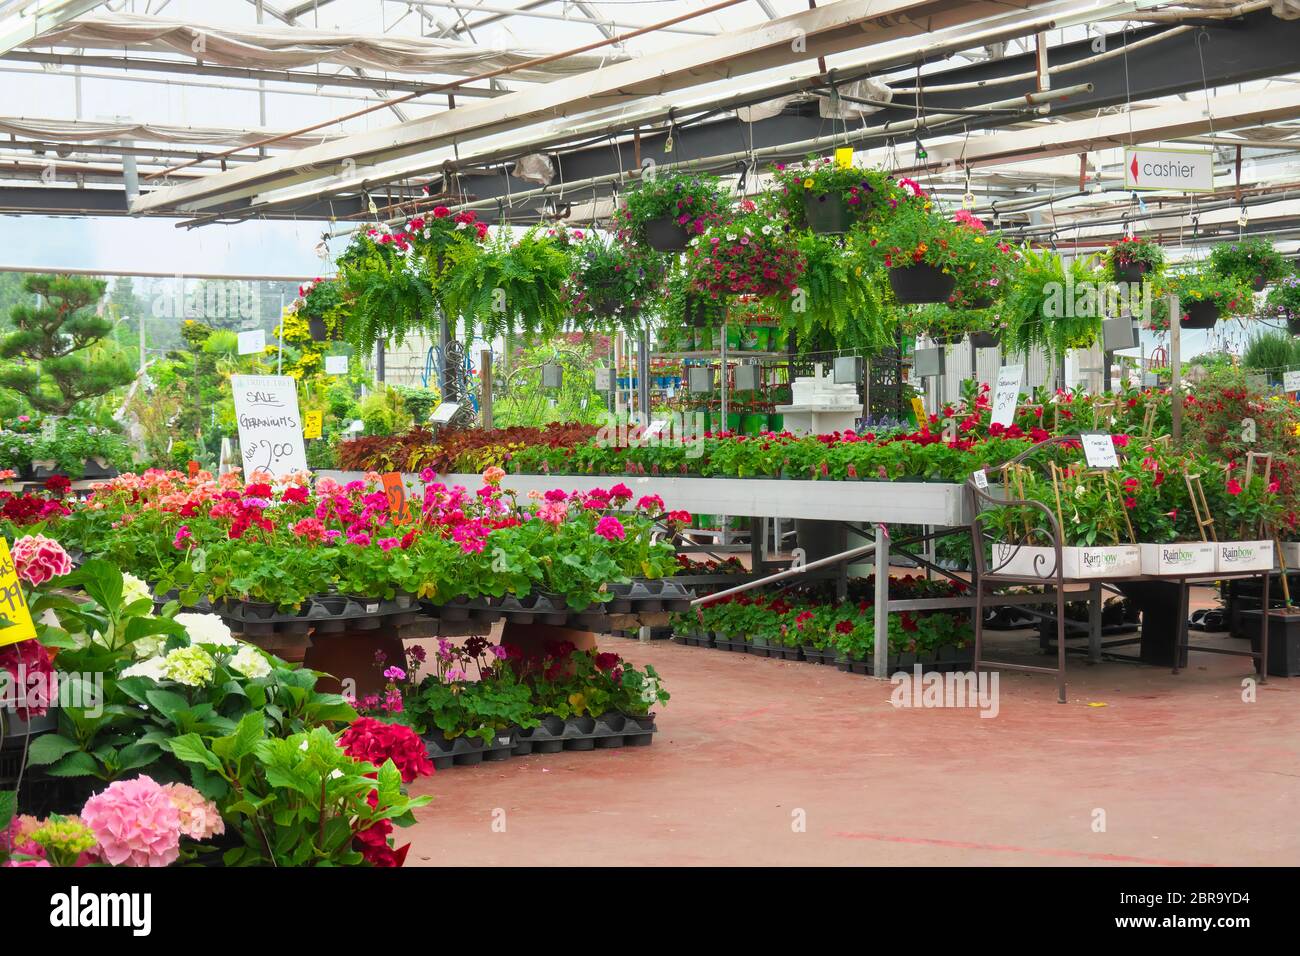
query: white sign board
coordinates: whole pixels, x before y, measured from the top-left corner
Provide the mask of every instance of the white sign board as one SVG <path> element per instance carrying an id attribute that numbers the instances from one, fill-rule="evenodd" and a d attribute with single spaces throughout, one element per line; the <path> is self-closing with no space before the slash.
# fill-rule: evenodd
<path id="1" fill-rule="evenodd" d="M 984 490 L 988 490 L 989 484 L 986 471 L 983 469 L 973 472 L 974 482 L 977 488 Z"/>
<path id="2" fill-rule="evenodd" d="M 1094 468 L 1116 468 L 1119 464 L 1114 444 L 1110 434 L 1104 433 L 1082 433 L 1081 437 L 1083 449 L 1088 466 Z"/>
<path id="3" fill-rule="evenodd" d="M 264 471 L 278 477 L 291 472 L 307 470 L 302 419 L 300 415 L 295 380 L 287 376 L 255 376 L 235 375 L 231 377 L 244 473 L 247 478 L 257 471 Z"/>
<path id="4" fill-rule="evenodd" d="M 349 361 L 347 355 L 329 355 L 325 357 L 324 367 L 326 374 L 333 375 L 343 375 L 347 374 Z"/>
<path id="5" fill-rule="evenodd" d="M 1214 188 L 1213 159 L 1210 151 L 1137 147 L 1130 147 L 1125 150 L 1125 172 L 1126 188 L 1132 190 L 1163 190 L 1177 192 L 1212 192 Z"/>
<path id="6" fill-rule="evenodd" d="M 1024 371 L 1024 365 L 1000 367 L 995 388 L 991 422 L 1007 426 L 1012 425 L 1020 392 L 1020 387 Z"/>
<path id="7" fill-rule="evenodd" d="M 611 371 L 607 368 L 597 368 L 595 371 L 595 390 L 604 392 L 609 390 L 611 386 Z"/>
<path id="8" fill-rule="evenodd" d="M 266 349 L 265 331 L 261 329 L 252 329 L 238 332 L 238 354 L 243 355 L 259 353 Z"/>
<path id="9" fill-rule="evenodd" d="M 1284 382 L 1284 390 L 1289 393 L 1300 391 L 1300 371 L 1286 371 L 1283 376 Z"/>

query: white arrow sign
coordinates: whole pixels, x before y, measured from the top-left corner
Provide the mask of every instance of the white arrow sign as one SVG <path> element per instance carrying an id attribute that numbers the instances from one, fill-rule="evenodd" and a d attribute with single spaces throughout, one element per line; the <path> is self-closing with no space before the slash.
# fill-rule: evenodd
<path id="1" fill-rule="evenodd" d="M 1214 188 L 1213 159 L 1211 152 L 1200 150 L 1188 150 L 1140 147 L 1125 149 L 1125 172 L 1126 188 L 1133 190 L 1163 190 L 1179 192 L 1211 192 Z"/>

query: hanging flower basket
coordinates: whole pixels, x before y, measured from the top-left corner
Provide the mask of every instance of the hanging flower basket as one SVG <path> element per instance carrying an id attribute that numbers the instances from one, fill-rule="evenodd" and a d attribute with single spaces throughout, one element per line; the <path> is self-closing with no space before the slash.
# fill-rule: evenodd
<path id="1" fill-rule="evenodd" d="M 1209 329 L 1214 327 L 1220 316 L 1220 308 L 1217 302 L 1209 300 L 1187 303 L 1184 307 L 1184 313 L 1181 324 L 1184 329 Z"/>
<path id="2" fill-rule="evenodd" d="M 1251 285 L 1254 291 L 1257 292 L 1262 291 L 1266 288 L 1270 281 L 1268 277 L 1263 275 L 1258 275 L 1253 278 Z"/>
<path id="3" fill-rule="evenodd" d="M 906 266 L 891 268 L 889 272 L 889 282 L 899 304 L 917 304 L 940 303 L 947 301 L 955 286 L 955 277 L 928 263 L 922 262 Z"/>
<path id="4" fill-rule="evenodd" d="M 804 191 L 804 206 L 807 223 L 812 231 L 819 234 L 841 234 L 847 231 L 851 223 L 851 216 L 847 205 L 843 197 L 836 193 L 815 193 L 811 191 Z"/>
<path id="5" fill-rule="evenodd" d="M 990 348 L 999 347 L 1001 340 L 1001 336 L 1000 332 L 988 331 L 976 331 L 970 333 L 969 338 L 972 348 Z"/>
<path id="6" fill-rule="evenodd" d="M 1151 269 L 1151 265 L 1146 262 L 1133 261 L 1125 263 L 1114 262 L 1112 266 L 1113 275 L 1116 281 L 1127 283 L 1140 283 Z"/>
<path id="7" fill-rule="evenodd" d="M 337 332 L 330 332 L 324 317 L 314 316 L 308 317 L 308 325 L 310 334 L 313 341 L 318 342 L 336 341 L 340 338 Z"/>
<path id="8" fill-rule="evenodd" d="M 692 241 L 684 261 L 693 291 L 714 300 L 735 296 L 778 297 L 789 299 L 804 269 L 804 258 L 785 230 L 789 228 L 756 211 L 753 201 L 746 200 L 741 203 L 741 214 L 731 223 L 713 225 Z"/>
<path id="9" fill-rule="evenodd" d="M 643 225 L 644 233 L 647 244 L 657 252 L 672 252 L 684 250 L 690 237 L 685 227 L 679 224 L 674 216 L 664 216 L 647 220 Z"/>

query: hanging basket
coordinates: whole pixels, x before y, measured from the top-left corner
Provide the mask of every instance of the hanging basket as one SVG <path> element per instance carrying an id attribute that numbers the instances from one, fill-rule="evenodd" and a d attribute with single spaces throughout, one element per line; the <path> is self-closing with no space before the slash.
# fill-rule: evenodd
<path id="1" fill-rule="evenodd" d="M 661 252 L 671 252 L 684 250 L 687 246 L 689 238 L 688 231 L 671 216 L 663 216 L 645 221 L 643 231 L 647 243 L 653 250 Z"/>
<path id="2" fill-rule="evenodd" d="M 987 295 L 981 295 L 970 300 L 967 307 L 972 310 L 985 310 L 991 308 L 995 303 L 994 297 Z"/>
<path id="3" fill-rule="evenodd" d="M 993 348 L 1000 346 L 1001 336 L 999 332 L 985 331 L 970 332 L 969 338 L 972 348 Z"/>
<path id="4" fill-rule="evenodd" d="M 842 196 L 838 194 L 822 194 L 816 195 L 805 191 L 804 199 L 805 215 L 810 229 L 816 234 L 841 234 L 847 232 L 851 222 L 851 217 L 847 206 Z"/>
<path id="5" fill-rule="evenodd" d="M 1255 277 L 1252 282 L 1252 287 L 1255 292 L 1261 291 L 1269 285 L 1269 280 L 1264 276 L 1260 275 Z"/>
<path id="6" fill-rule="evenodd" d="M 901 304 L 929 304 L 946 302 L 951 294 L 955 285 L 955 277 L 928 263 L 919 263 L 908 266 L 889 269 L 889 280 L 896 299 Z"/>
<path id="7" fill-rule="evenodd" d="M 1113 263 L 1112 271 L 1116 281 L 1126 283 L 1138 283 L 1144 281 L 1144 277 L 1150 270 L 1150 264 L 1145 262 L 1131 262 L 1126 264 Z"/>
<path id="8" fill-rule="evenodd" d="M 1189 329 L 1212 329 L 1220 317 L 1220 309 L 1217 303 L 1210 300 L 1188 303 L 1184 308 L 1184 313 L 1181 323 L 1182 328 Z"/>
<path id="9" fill-rule="evenodd" d="M 703 296 L 688 295 L 685 299 L 683 309 L 683 319 L 687 325 L 698 328 L 708 325 L 711 317 L 710 304 Z"/>

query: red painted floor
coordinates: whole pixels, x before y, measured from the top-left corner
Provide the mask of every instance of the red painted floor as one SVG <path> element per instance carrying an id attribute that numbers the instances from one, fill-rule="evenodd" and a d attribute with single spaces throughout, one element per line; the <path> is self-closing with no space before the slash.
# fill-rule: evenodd
<path id="1" fill-rule="evenodd" d="M 1051 677 L 1002 673 L 997 718 L 981 718 L 977 710 L 894 708 L 889 684 L 807 663 L 782 662 L 656 641 L 650 645 L 609 636 L 600 645 L 658 668 L 674 698 L 659 716 L 660 731 L 652 747 L 528 757 L 437 773 L 412 788 L 436 797 L 404 834 L 413 844 L 407 865 L 863 865 L 1296 865 L 1300 859 L 1300 680 L 1271 679 L 1253 703 L 1242 702 L 1242 681 L 1251 673 L 1248 659 L 1194 653 L 1190 669 L 1175 677 L 1167 669 L 1071 660 L 1068 705 L 1057 705 Z M 1028 655 L 1037 644 L 1023 634 L 998 638 Z M 1197 639 L 1240 648 L 1244 641 Z M 1104 832 L 1093 829 L 1103 811 Z"/>

